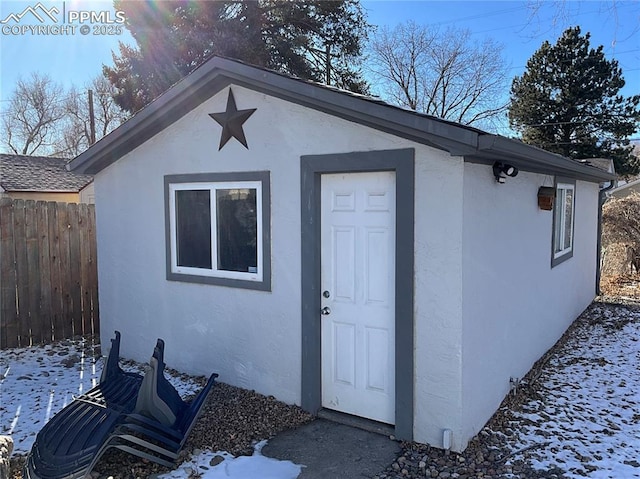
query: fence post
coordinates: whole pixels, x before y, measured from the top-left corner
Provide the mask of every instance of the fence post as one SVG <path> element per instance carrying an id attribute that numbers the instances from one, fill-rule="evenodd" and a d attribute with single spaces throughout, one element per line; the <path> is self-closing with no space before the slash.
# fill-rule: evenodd
<path id="1" fill-rule="evenodd" d="M 42 317 L 40 307 L 41 286 L 40 279 L 40 271 L 36 211 L 36 202 L 28 199 L 25 203 L 25 239 L 27 263 L 27 279 L 29 291 L 29 296 L 26 302 L 28 310 L 20 313 L 29 318 L 29 328 L 27 332 L 28 342 L 23 341 L 22 345 L 29 345 L 42 342 Z"/>
<path id="2" fill-rule="evenodd" d="M 49 244 L 49 227 L 48 222 L 49 218 L 48 211 L 50 205 L 55 204 L 42 201 L 38 201 L 36 205 L 37 237 L 38 241 L 37 246 L 39 255 L 40 309 L 41 330 L 40 333 L 41 342 L 48 342 L 54 339 L 53 330 L 51 276 L 52 259 Z"/>
<path id="3" fill-rule="evenodd" d="M 48 214 L 48 231 L 50 258 L 51 290 L 51 311 L 53 335 L 54 338 L 60 338 L 65 337 L 65 329 L 63 311 L 63 294 L 61 274 L 61 260 L 60 233 L 58 219 L 58 211 L 64 207 L 63 203 L 50 202 Z"/>
<path id="4" fill-rule="evenodd" d="M 95 205 L 89 205 L 89 220 L 88 224 L 89 228 L 90 266 L 89 283 L 91 286 L 91 306 L 92 334 L 99 334 L 100 328 L 100 322 L 98 300 L 98 273 L 96 224 Z"/>
<path id="5" fill-rule="evenodd" d="M 69 265 L 70 283 L 71 307 L 71 312 L 73 328 L 73 335 L 82 335 L 84 332 L 82 327 L 81 282 L 80 251 L 80 228 L 79 209 L 78 204 L 69 203 L 67 206 L 69 215 L 68 219 L 69 223 L 69 255 L 70 261 Z"/>
<path id="6" fill-rule="evenodd" d="M 29 304 L 28 263 L 26 241 L 26 222 L 25 201 L 21 200 L 14 200 L 13 210 L 16 271 L 17 294 L 18 330 L 18 346 L 26 346 L 30 344 Z"/>
<path id="7" fill-rule="evenodd" d="M 16 288 L 16 274 L 15 247 L 13 231 L 13 201 L 8 198 L 0 198 L 0 349 L 18 346 L 18 320 Z"/>

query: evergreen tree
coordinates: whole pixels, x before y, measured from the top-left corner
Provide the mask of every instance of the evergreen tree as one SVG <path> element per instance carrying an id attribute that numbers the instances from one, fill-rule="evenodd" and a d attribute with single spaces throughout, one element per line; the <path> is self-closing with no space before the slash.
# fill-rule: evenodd
<path id="1" fill-rule="evenodd" d="M 596 49 L 590 48 L 590 34 L 582 35 L 579 27 L 568 28 L 553 46 L 545 41 L 541 47 L 528 61 L 525 73 L 513 80 L 509 110 L 510 126 L 521 134 L 523 142 L 575 159 L 603 157 L 613 159 L 618 173 L 623 175 L 636 174 L 640 168 L 639 160 L 631 154 L 632 149 L 629 145 L 629 137 L 637 130 L 640 119 L 640 94 L 626 99 L 618 93 L 625 83 L 617 60 L 606 60 L 602 45 Z"/>
<path id="2" fill-rule="evenodd" d="M 126 26 L 137 43 L 137 48 L 121 44 L 119 55 L 113 54 L 114 67 L 103 66 L 104 74 L 117 89 L 115 100 L 126 111 L 135 112 L 151 101 L 211 56 L 215 55 L 233 58 L 302 78 L 326 83 L 328 63 L 331 85 L 366 94 L 368 88 L 358 69 L 361 53 L 369 28 L 358 0 L 323 1 L 319 0 L 295 1 L 271 0 L 186 2 L 182 1 L 114 0 L 115 8 L 126 14 Z"/>

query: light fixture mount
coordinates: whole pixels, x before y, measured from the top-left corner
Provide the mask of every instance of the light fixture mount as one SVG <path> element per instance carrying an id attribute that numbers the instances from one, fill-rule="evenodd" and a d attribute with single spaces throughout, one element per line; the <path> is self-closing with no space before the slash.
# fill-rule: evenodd
<path id="1" fill-rule="evenodd" d="M 502 161 L 496 161 L 493 165 L 493 173 L 495 178 L 497 182 L 501 184 L 505 183 L 506 179 L 505 175 L 509 177 L 516 177 L 519 171 L 515 166 L 501 162 Z"/>

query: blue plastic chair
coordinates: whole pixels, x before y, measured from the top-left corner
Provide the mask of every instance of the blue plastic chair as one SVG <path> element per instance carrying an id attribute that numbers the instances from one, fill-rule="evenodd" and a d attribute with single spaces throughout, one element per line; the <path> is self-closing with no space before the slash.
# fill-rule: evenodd
<path id="1" fill-rule="evenodd" d="M 140 374 L 124 372 L 119 366 L 120 334 L 117 330 L 112 341 L 112 346 L 98 385 L 77 398 L 55 415 L 39 432 L 26 461 L 23 476 L 29 479 L 71 479 L 82 477 L 96 454 L 125 415 L 134 410 L 139 390 L 143 380 Z"/>
<path id="2" fill-rule="evenodd" d="M 184 444 L 213 386 L 217 374 L 213 374 L 201 392 L 189 403 L 184 402 L 177 392 L 164 376 L 164 342 L 159 339 L 150 362 L 150 366 L 144 377 L 138 374 L 125 372 L 119 366 L 120 333 L 116 331 L 99 385 L 77 398 L 53 417 L 40 431 L 25 464 L 22 476 L 26 479 L 73 479 L 90 477 L 90 473 L 101 457 L 110 448 L 117 448 L 137 456 L 171 467 Z"/>
<path id="3" fill-rule="evenodd" d="M 218 375 L 214 373 L 209 378 L 206 385 L 194 399 L 188 403 L 183 401 L 175 389 L 164 376 L 164 342 L 159 338 L 138 395 L 135 411 L 126 415 L 122 422 L 118 425 L 94 460 L 95 465 L 103 453 L 110 448 L 116 448 L 137 456 L 169 467 L 173 466 L 192 429 L 213 386 Z"/>

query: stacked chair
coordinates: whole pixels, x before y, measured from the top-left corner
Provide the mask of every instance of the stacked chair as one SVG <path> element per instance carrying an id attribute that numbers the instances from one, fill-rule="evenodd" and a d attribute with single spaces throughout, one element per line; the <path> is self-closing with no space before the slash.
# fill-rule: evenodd
<path id="1" fill-rule="evenodd" d="M 105 452 L 112 447 L 169 467 L 173 466 L 214 384 L 217 374 L 212 374 L 205 386 L 193 400 L 187 404 L 164 376 L 164 340 L 158 340 L 145 375 L 123 372 L 119 365 L 120 333 L 116 331 L 108 358 L 102 373 L 99 385 L 77 398 L 53 417 L 38 434 L 24 468 L 23 477 L 30 479 L 71 479 L 90 477 L 90 472 Z"/>

